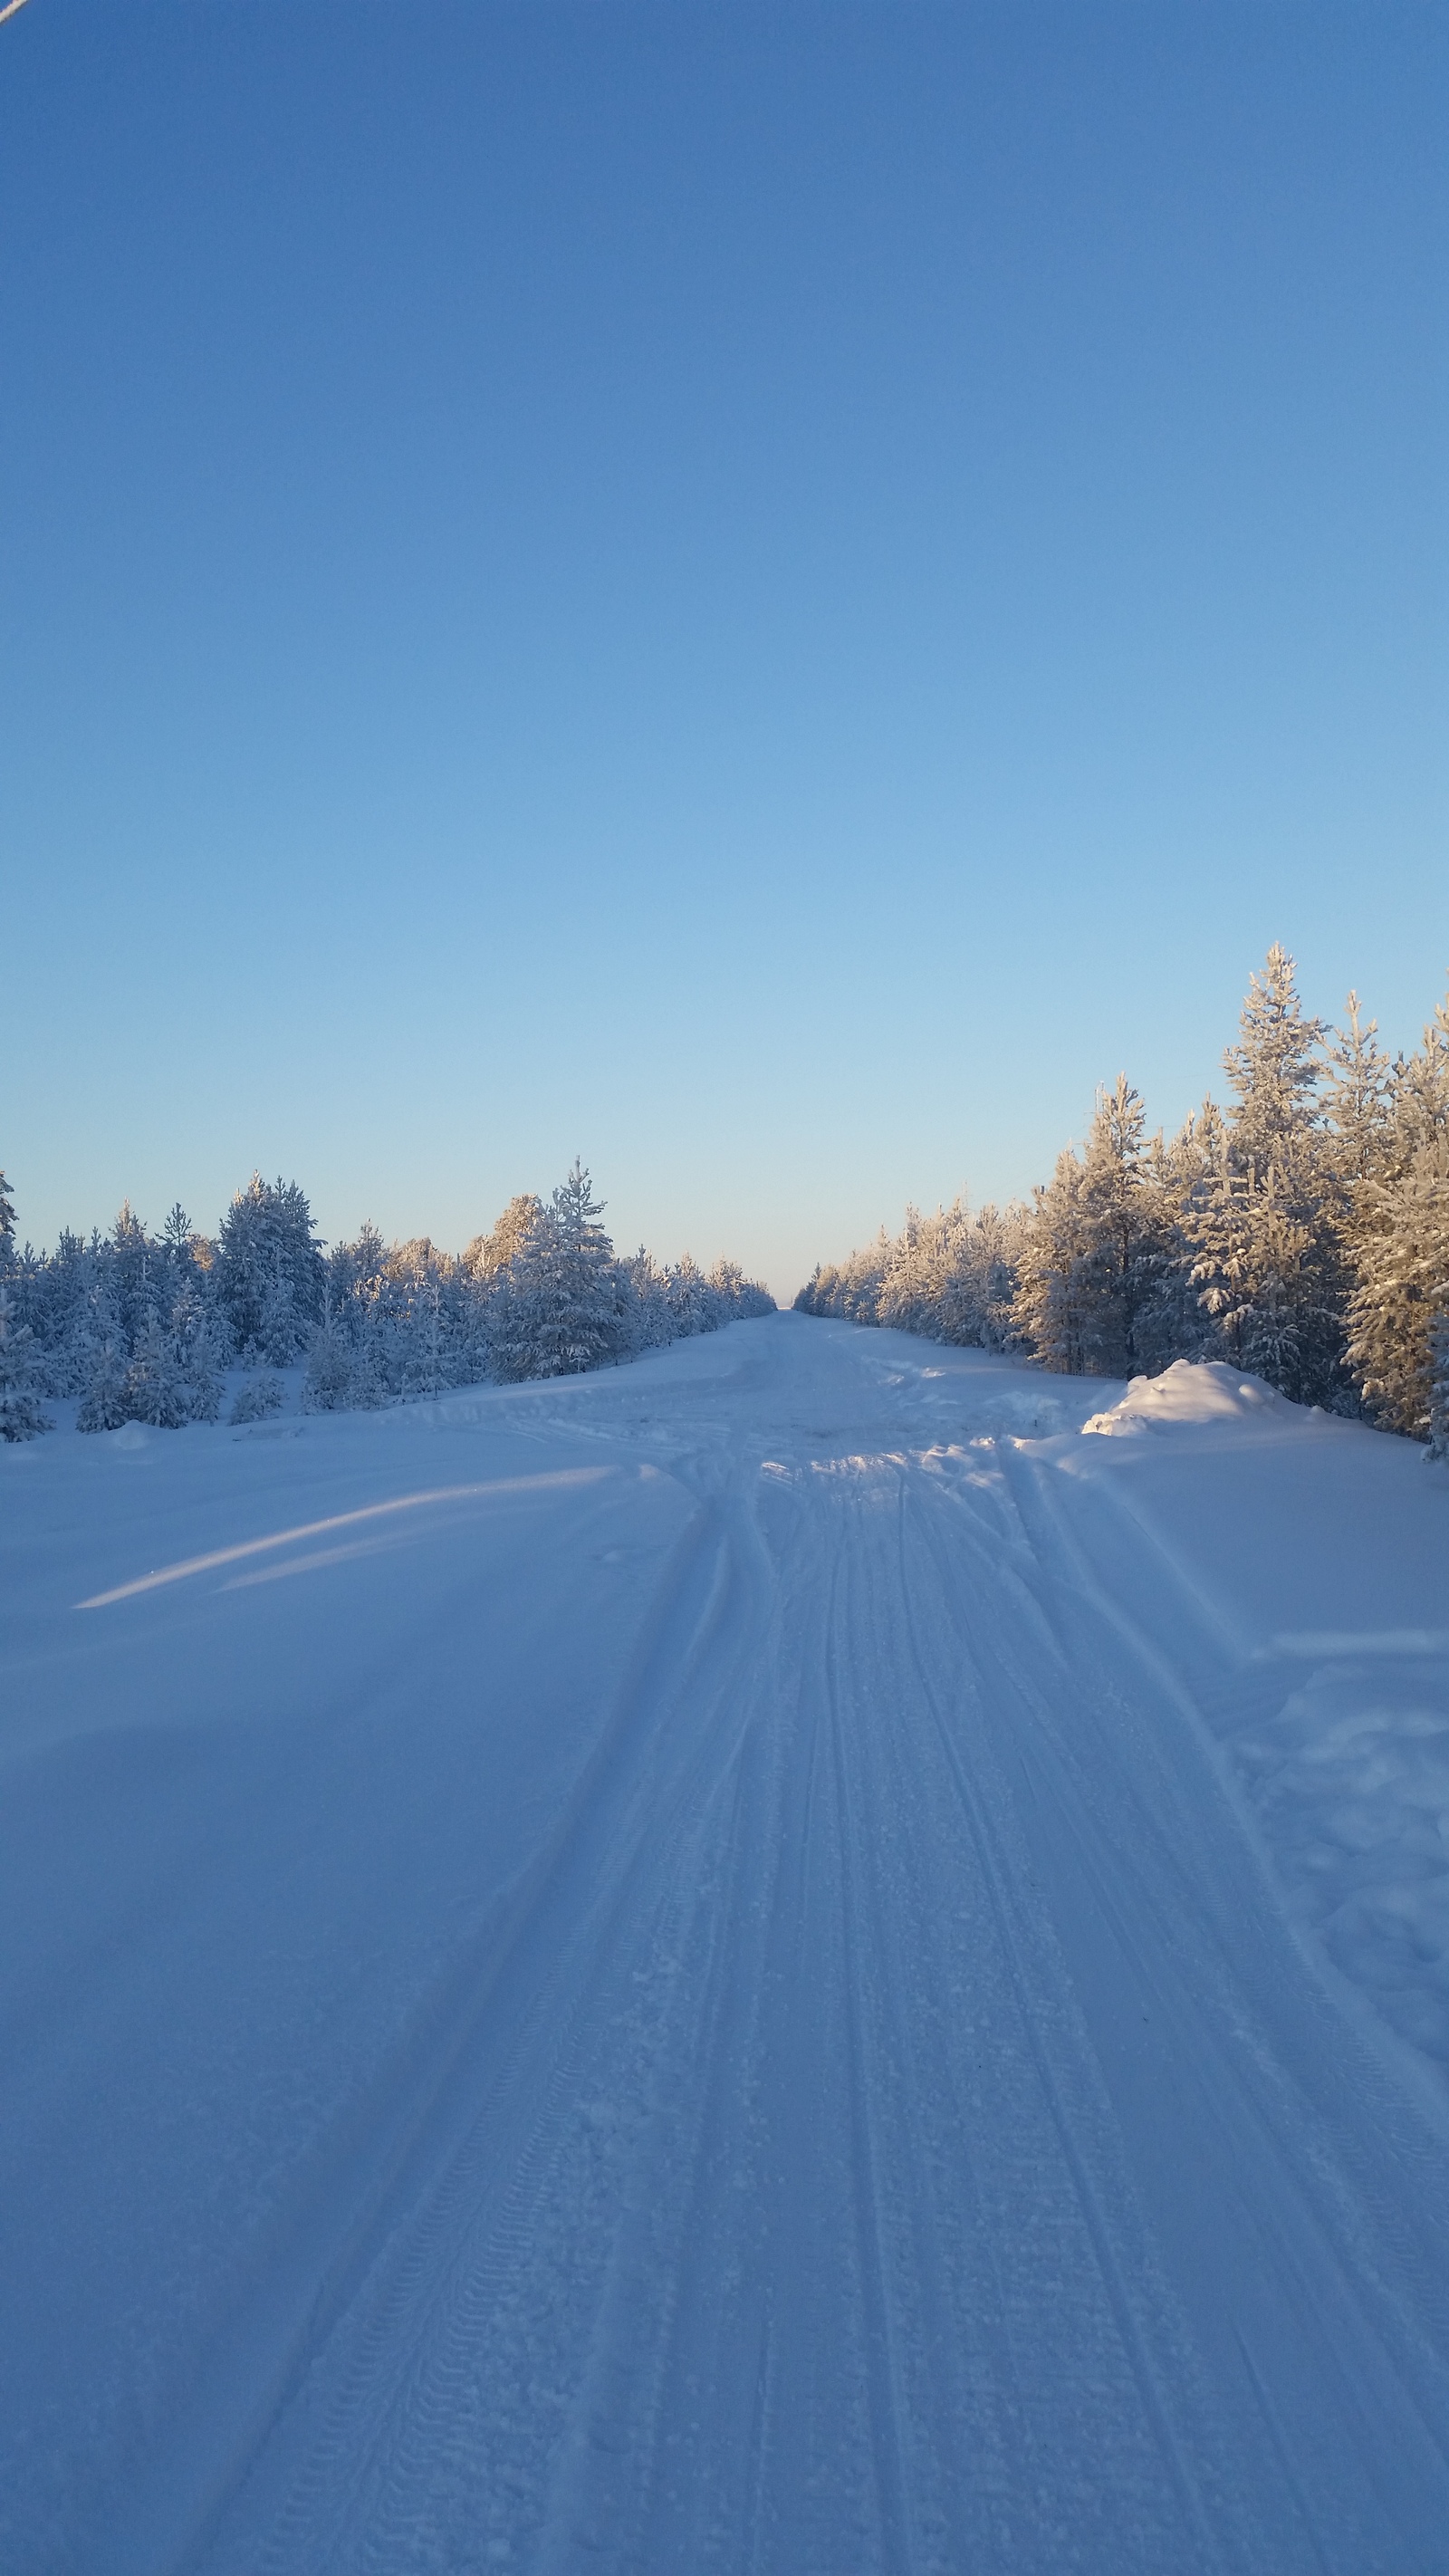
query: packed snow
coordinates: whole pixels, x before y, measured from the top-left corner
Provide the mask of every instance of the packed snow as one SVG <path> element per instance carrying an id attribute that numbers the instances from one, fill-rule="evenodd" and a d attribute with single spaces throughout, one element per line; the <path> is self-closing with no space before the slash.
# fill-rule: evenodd
<path id="1" fill-rule="evenodd" d="M 1245 2571 L 1424 2576 L 1449 2564 L 1449 1481 L 1413 1444 L 1304 1410 L 1219 1364 L 1121 1386 L 787 1314 L 663 1348 L 622 1369 L 355 1414 L 278 1413 L 247 1424 L 54 1436 L 0 1453 L 0 2003 L 8 2077 L 0 2175 L 0 2564 L 38 2576 L 616 2569 L 620 2576 Z"/>

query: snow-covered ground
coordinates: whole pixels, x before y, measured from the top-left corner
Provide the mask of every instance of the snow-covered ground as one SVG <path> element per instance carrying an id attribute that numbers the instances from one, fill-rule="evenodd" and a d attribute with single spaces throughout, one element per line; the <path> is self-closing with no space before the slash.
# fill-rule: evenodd
<path id="1" fill-rule="evenodd" d="M 42 1441 L 0 1456 L 0 2001 L 5 2073 L 0 2173 L 0 2566 L 21 2576 L 612 2569 L 620 2576 L 1237 2571 L 1400 2576 L 1449 2568 L 1449 1486 L 1408 1444 L 1303 1414 L 1223 1371 L 1186 1370 L 1128 1395 L 881 1333 L 780 1315 L 572 1384 L 470 1392 L 388 1414 Z"/>

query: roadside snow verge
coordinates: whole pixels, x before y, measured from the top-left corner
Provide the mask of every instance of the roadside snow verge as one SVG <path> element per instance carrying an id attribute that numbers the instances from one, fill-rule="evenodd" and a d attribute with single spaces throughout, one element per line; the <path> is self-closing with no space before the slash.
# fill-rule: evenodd
<path id="1" fill-rule="evenodd" d="M 1133 1435 L 1168 1425 L 1201 1425 L 1215 1421 L 1240 1420 L 1267 1412 L 1288 1413 L 1300 1411 L 1259 1377 L 1230 1369 L 1225 1363 L 1176 1361 L 1157 1378 L 1135 1377 L 1116 1406 L 1091 1416 L 1082 1426 L 1083 1432 L 1111 1436 Z"/>

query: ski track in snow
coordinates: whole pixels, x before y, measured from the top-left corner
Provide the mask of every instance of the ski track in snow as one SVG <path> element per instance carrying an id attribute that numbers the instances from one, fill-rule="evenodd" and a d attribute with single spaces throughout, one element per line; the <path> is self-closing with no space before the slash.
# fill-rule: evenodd
<path id="1" fill-rule="evenodd" d="M 43 1443 L 4 1465 L 8 1855 L 0 2024 L 13 2073 L 0 2171 L 9 2307 L 0 2356 L 0 2564 L 29 2576 L 390 2576 L 596 2569 L 622 2576 L 954 2576 L 968 2570 L 1419 2576 L 1449 2568 L 1449 2147 L 1441 1906 L 1449 1508 L 1406 1445 L 1277 1409 L 1102 1441 L 1081 1432 L 1104 1390 L 849 1327 L 780 1316 L 570 1386 L 467 1393 L 384 1418 L 306 1424 L 298 1442 Z M 311 1537 L 357 1520 L 365 1538 L 318 1549 Z M 1366 1563 L 1363 1511 L 1390 1553 Z"/>

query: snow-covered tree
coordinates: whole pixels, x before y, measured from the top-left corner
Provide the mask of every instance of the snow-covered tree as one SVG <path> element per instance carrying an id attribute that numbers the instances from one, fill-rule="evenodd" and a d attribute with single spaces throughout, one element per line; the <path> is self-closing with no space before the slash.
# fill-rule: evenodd
<path id="1" fill-rule="evenodd" d="M 1315 1296 L 1315 1234 L 1298 1220 L 1274 1165 L 1265 1174 L 1225 1172 L 1216 1196 L 1199 1215 L 1193 1280 L 1232 1363 L 1299 1397 L 1311 1367 L 1315 1325 L 1333 1320 L 1323 1315 Z"/>
<path id="2" fill-rule="evenodd" d="M 474 1237 L 462 1256 L 464 1268 L 480 1280 L 492 1279 L 507 1268 L 523 1247 L 542 1211 L 542 1201 L 532 1192 L 514 1195 L 488 1234 Z"/>
<path id="3" fill-rule="evenodd" d="M 241 1355 L 284 1367 L 298 1356 L 321 1309 L 323 1265 L 307 1199 L 296 1182 L 267 1184 L 255 1172 L 245 1191 L 237 1193 L 221 1225 L 215 1260 L 215 1289 Z"/>
<path id="4" fill-rule="evenodd" d="M 1432 1338 L 1449 1297 L 1449 1000 L 1440 1003 L 1416 1053 L 1396 1068 L 1390 1132 L 1375 1165 L 1354 1189 L 1350 1252 L 1354 1280 L 1348 1306 L 1349 1357 L 1374 1418 L 1390 1428 L 1424 1438 L 1431 1422 Z"/>
<path id="5" fill-rule="evenodd" d="M 18 1320 L 9 1288 L 0 1280 L 0 1440 L 19 1444 L 55 1427 L 41 1403 L 34 1339 L 30 1327 Z"/>
<path id="6" fill-rule="evenodd" d="M 248 1379 L 235 1397 L 228 1419 L 234 1427 L 269 1419 L 282 1410 L 285 1392 L 281 1379 L 270 1371 L 263 1370 Z"/>
<path id="7" fill-rule="evenodd" d="M 223 1374 L 229 1354 L 228 1341 L 194 1275 L 186 1275 L 171 1308 L 169 1339 L 185 1420 L 214 1422 L 220 1410 Z"/>
<path id="8" fill-rule="evenodd" d="M 1224 1063 L 1235 1098 L 1228 1111 L 1224 1152 L 1215 1185 L 1197 1205 L 1192 1279 L 1233 1363 L 1263 1375 L 1295 1400 L 1340 1407 L 1353 1401 L 1345 1370 L 1344 1308 L 1347 1289 L 1335 1155 L 1317 1096 L 1326 1024 L 1303 1013 L 1296 987 L 1294 960 L 1275 944 L 1261 973 L 1252 975 L 1240 1022 L 1239 1043 L 1225 1052 Z M 1367 1096 L 1373 1061 L 1352 1033 L 1340 1078 Z"/>
<path id="9" fill-rule="evenodd" d="M 93 1351 L 89 1373 L 76 1418 L 76 1428 L 82 1432 L 107 1432 L 118 1428 L 131 1418 L 127 1390 L 128 1361 L 119 1342 L 108 1335 L 100 1340 Z"/>
<path id="10" fill-rule="evenodd" d="M 123 1399 L 127 1417 L 155 1428 L 173 1429 L 181 1427 L 189 1417 L 187 1390 L 172 1341 L 164 1329 L 159 1314 L 153 1309 L 137 1337 L 134 1352 L 124 1378 Z"/>
<path id="11" fill-rule="evenodd" d="M 302 1395 L 304 1410 L 334 1412 L 347 1406 L 356 1353 L 355 1346 L 333 1297 L 330 1261 L 329 1276 L 324 1288 L 323 1313 L 309 1340 L 307 1372 Z"/>
<path id="12" fill-rule="evenodd" d="M 1101 1090 L 1083 1156 L 1068 1150 L 1059 1158 L 1052 1183 L 1037 1192 L 1022 1244 L 1016 1311 L 1017 1327 L 1044 1365 L 1056 1370 L 1127 1376 L 1139 1373 L 1159 1357 L 1162 1276 L 1168 1260 L 1168 1212 L 1162 1183 L 1160 1142 L 1147 1140 L 1142 1100 L 1123 1074 L 1111 1090 Z"/>
<path id="13" fill-rule="evenodd" d="M 1326 1078 L 1326 1120 L 1331 1164 L 1342 1189 L 1347 1193 L 1372 1176 L 1383 1161 L 1393 1130 L 1394 1066 L 1377 1042 L 1377 1022 L 1362 1023 L 1360 996 L 1351 989 L 1346 1001 L 1347 1027 L 1330 1032 L 1325 1046 Z"/>
<path id="14" fill-rule="evenodd" d="M 1036 1190 L 1026 1230 L 1015 1309 L 1017 1325 L 1043 1366 L 1062 1373 L 1081 1373 L 1087 1368 L 1088 1326 L 1084 1265 L 1092 1236 L 1085 1201 L 1085 1173 L 1078 1155 L 1069 1146 L 1059 1155 L 1052 1181 Z"/>
<path id="15" fill-rule="evenodd" d="M 2 1265 L 14 1246 L 15 1212 L 13 1199 L 5 1173 L 0 1169 L 0 1263 Z"/>
<path id="16" fill-rule="evenodd" d="M 603 1205 L 593 1199 L 590 1177 L 578 1161 L 533 1220 L 516 1253 L 497 1281 L 490 1325 L 490 1345 L 495 1375 L 505 1380 L 572 1374 L 621 1358 L 629 1346 L 629 1296 L 607 1234 L 597 1222 Z"/>

